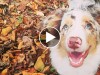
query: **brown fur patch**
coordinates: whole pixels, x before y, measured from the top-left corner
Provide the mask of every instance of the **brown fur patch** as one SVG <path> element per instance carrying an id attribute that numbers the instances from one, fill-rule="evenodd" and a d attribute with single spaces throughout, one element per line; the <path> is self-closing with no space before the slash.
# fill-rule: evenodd
<path id="1" fill-rule="evenodd" d="M 72 25 L 73 23 L 73 18 L 72 20 L 71 16 L 68 16 L 65 20 L 64 18 L 65 22 L 64 20 L 65 23 L 63 24 Z"/>
<path id="2" fill-rule="evenodd" d="M 90 22 L 90 18 L 87 16 L 83 16 L 82 18 L 83 22 Z"/>
<path id="3" fill-rule="evenodd" d="M 97 40 L 96 35 L 91 35 L 93 34 L 89 35 L 87 40 L 89 45 L 91 46 L 90 51 L 91 53 L 95 53 L 96 52 Z"/>

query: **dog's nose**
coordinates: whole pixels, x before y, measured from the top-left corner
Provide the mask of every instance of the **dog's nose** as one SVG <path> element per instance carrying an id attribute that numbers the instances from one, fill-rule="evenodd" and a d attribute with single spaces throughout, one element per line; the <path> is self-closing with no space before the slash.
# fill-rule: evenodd
<path id="1" fill-rule="evenodd" d="M 81 38 L 77 37 L 70 37 L 68 44 L 68 47 L 74 49 L 74 50 L 80 47 L 82 43 L 82 42 Z"/>

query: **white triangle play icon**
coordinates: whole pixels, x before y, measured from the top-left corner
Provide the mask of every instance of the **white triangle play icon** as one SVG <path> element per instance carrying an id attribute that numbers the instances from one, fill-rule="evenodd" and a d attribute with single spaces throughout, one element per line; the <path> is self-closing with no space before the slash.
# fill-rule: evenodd
<path id="1" fill-rule="evenodd" d="M 55 38 L 57 38 L 51 34 L 47 32 L 46 33 L 46 43 L 54 39 Z"/>

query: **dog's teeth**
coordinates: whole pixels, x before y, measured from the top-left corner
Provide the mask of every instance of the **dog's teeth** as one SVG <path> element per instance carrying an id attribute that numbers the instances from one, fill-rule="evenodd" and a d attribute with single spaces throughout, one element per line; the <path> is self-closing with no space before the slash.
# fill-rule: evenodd
<path id="1" fill-rule="evenodd" d="M 68 59 L 72 62 L 74 61 L 70 58 Z"/>
<path id="2" fill-rule="evenodd" d="M 70 57 L 69 60 L 75 64 L 79 64 L 83 59 L 82 57 L 79 61 L 80 62 L 74 62 Z"/>
<path id="3" fill-rule="evenodd" d="M 84 55 L 86 53 L 84 52 L 81 54 Z"/>

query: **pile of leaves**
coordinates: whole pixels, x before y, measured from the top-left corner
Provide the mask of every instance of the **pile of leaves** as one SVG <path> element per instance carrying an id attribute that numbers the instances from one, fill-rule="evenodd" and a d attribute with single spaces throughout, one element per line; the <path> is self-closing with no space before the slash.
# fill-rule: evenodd
<path id="1" fill-rule="evenodd" d="M 39 35 L 41 28 L 40 22 L 48 15 L 53 11 L 54 11 L 59 8 L 66 7 L 67 5 L 67 0 L 0 0 L 0 75 L 58 75 L 54 68 L 51 65 L 50 59 L 49 56 L 50 53 L 48 49 L 41 45 L 41 44 L 39 41 Z M 97 74 L 99 75 L 99 73 Z"/>
<path id="2" fill-rule="evenodd" d="M 62 7 L 65 7 L 67 4 L 66 0 L 0 0 L 0 75 L 58 75 L 57 73 L 51 65 L 49 55 L 50 52 L 49 51 L 47 48 L 43 47 L 39 41 L 39 33 L 41 29 L 40 29 L 42 25 L 40 25 L 41 20 L 50 13 L 55 10 Z"/>

